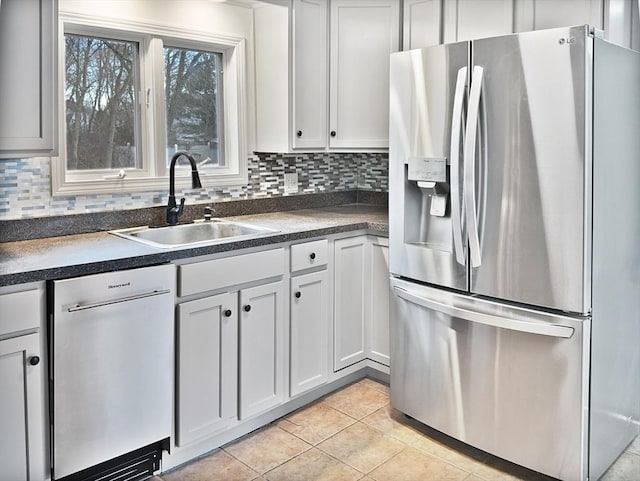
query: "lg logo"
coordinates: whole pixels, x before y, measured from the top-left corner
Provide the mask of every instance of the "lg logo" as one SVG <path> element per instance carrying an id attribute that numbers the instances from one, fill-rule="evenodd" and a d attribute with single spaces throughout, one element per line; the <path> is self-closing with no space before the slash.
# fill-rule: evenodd
<path id="1" fill-rule="evenodd" d="M 567 38 L 560 38 L 559 40 L 559 44 L 561 45 L 568 44 L 572 44 L 576 42 L 576 38 L 574 37 L 571 37 Z"/>

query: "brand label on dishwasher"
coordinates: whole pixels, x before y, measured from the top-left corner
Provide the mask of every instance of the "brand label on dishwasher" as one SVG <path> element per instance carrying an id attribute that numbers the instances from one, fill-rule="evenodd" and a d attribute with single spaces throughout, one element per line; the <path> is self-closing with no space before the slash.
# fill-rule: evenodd
<path id="1" fill-rule="evenodd" d="M 408 180 L 415 181 L 446 182 L 446 172 L 447 158 L 441 158 L 412 157 L 408 159 Z"/>

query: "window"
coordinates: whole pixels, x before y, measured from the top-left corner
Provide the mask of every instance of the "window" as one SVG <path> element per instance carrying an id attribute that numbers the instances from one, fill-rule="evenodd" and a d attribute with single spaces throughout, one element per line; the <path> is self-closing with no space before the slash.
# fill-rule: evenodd
<path id="1" fill-rule="evenodd" d="M 137 93 L 140 89 L 138 74 L 138 43 L 69 34 L 65 38 L 65 94 L 66 168 L 67 172 L 108 171 L 112 169 L 141 169 L 141 156 L 138 150 L 140 133 L 137 127 L 140 123 L 140 113 Z"/>
<path id="2" fill-rule="evenodd" d="M 134 25 L 128 21 L 126 31 L 116 24 L 87 19 L 81 24 L 75 16 L 73 21 L 63 19 L 63 71 L 60 129 L 60 158 L 52 161 L 53 195 L 99 193 L 166 189 L 170 159 L 177 150 L 186 150 L 194 156 L 205 185 L 238 185 L 247 182 L 245 145 L 240 141 L 244 138 L 243 39 L 217 38 L 208 34 L 191 32 L 183 38 L 175 37 L 175 31 L 165 32 L 162 26 Z M 190 169 L 179 165 L 176 171 L 179 186 L 183 171 L 185 180 Z"/>
<path id="3" fill-rule="evenodd" d="M 186 150 L 191 152 L 201 165 L 210 166 L 224 166 L 225 162 L 219 130 L 222 123 L 221 110 L 222 85 L 220 81 L 222 69 L 222 54 L 197 50 L 164 46 L 165 104 L 167 135 L 167 147 L 168 159 L 176 150 Z"/>

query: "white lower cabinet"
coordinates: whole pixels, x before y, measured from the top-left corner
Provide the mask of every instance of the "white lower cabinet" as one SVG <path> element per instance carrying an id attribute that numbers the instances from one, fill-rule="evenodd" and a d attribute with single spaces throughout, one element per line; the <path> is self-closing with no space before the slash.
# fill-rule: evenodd
<path id="1" fill-rule="evenodd" d="M 363 235 L 349 238 L 336 240 L 334 244 L 334 371 L 340 370 L 366 358 L 365 334 L 366 275 L 367 259 L 367 237 Z"/>
<path id="2" fill-rule="evenodd" d="M 292 397 L 308 391 L 327 382 L 328 378 L 329 326 L 330 328 L 328 313 L 329 306 L 328 289 L 328 275 L 326 269 L 318 272 L 300 275 L 291 279 L 290 302 L 290 393 Z"/>
<path id="3" fill-rule="evenodd" d="M 237 417 L 238 295 L 235 291 L 179 304 L 177 311 L 177 359 L 176 400 L 177 406 L 176 429 L 176 445 L 182 446 L 194 441 L 214 434 L 230 425 Z"/>
<path id="4" fill-rule="evenodd" d="M 44 323 L 44 289 L 30 288 L 23 292 L 0 294 L 0 481 L 11 481 L 18 480 L 37 481 L 46 478 L 45 460 L 46 444 L 45 407 L 46 403 L 44 385 L 46 367 L 40 330 Z"/>
<path id="5" fill-rule="evenodd" d="M 239 419 L 244 419 L 265 411 L 283 402 L 285 398 L 285 328 L 283 308 L 284 292 L 284 283 L 280 281 L 245 289 L 240 292 L 239 337 Z"/>
<path id="6" fill-rule="evenodd" d="M 0 436 L 0 479 L 4 481 L 17 480 L 37 480 L 42 473 L 30 458 L 43 448 L 37 445 L 33 447 L 35 433 L 36 439 L 42 439 L 41 433 L 36 432 L 39 428 L 35 414 L 39 413 L 41 404 L 39 397 L 40 388 L 41 368 L 39 364 L 31 365 L 34 360 L 40 358 L 39 333 L 27 335 L 0 341 L 0 389 L 3 393 L 0 397 L 0 426 L 2 426 Z"/>
<path id="7" fill-rule="evenodd" d="M 226 428 L 238 419 L 242 420 L 276 406 L 285 400 L 284 360 L 285 350 L 283 303 L 284 293 L 284 281 L 279 281 L 182 303 L 178 305 L 177 335 L 177 392 L 176 445 L 183 446 L 196 440 L 210 436 Z"/>
<path id="8" fill-rule="evenodd" d="M 350 238 L 335 240 L 334 248 L 334 370 L 337 371 L 367 358 L 386 366 L 390 366 L 389 353 L 389 282 L 388 259 L 388 238 L 362 235 Z"/>
<path id="9" fill-rule="evenodd" d="M 284 275 L 286 266 L 283 246 L 266 250 L 216 258 L 192 259 L 178 263 L 178 298 L 176 329 L 176 446 L 181 447 L 213 437 L 236 425 L 239 421 L 267 410 L 283 402 L 285 398 L 286 381 L 285 350 Z"/>
<path id="10" fill-rule="evenodd" d="M 367 322 L 367 357 L 386 366 L 390 366 L 389 343 L 389 255 L 388 238 L 369 236 L 369 270 L 367 292 L 368 299 L 366 316 Z"/>
<path id="11" fill-rule="evenodd" d="M 253 429 L 276 412 L 284 413 L 282 406 L 290 401 L 297 402 L 324 386 L 369 365 L 384 372 L 389 363 L 389 326 L 388 239 L 362 233 L 353 237 L 316 239 L 247 253 L 178 262 L 178 292 L 176 330 L 176 407 L 175 444 L 178 449 L 176 461 L 182 462 L 219 446 L 217 442 L 229 442 L 231 433 L 242 433 L 243 424 Z"/>

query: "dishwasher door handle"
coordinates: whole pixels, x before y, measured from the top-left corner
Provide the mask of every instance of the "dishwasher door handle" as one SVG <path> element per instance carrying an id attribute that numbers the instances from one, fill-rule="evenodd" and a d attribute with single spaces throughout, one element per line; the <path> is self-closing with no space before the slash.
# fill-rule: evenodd
<path id="1" fill-rule="evenodd" d="M 81 304 L 77 304 L 73 306 L 68 308 L 68 312 L 73 312 L 96 308 L 120 303 L 127 302 L 150 297 L 171 293 L 171 289 L 165 289 L 161 290 L 155 290 L 148 292 L 120 298 L 104 301 L 93 303 Z"/>

